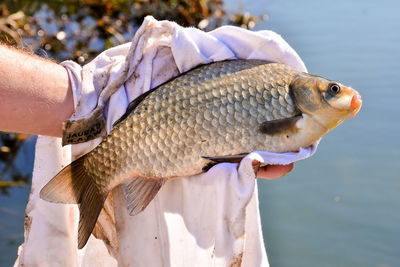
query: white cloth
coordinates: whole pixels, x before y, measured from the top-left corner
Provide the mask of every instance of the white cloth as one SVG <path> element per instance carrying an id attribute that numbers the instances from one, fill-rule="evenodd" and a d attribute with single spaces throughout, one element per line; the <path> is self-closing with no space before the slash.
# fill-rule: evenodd
<path id="1" fill-rule="evenodd" d="M 302 149 L 297 153 L 280 154 L 264 152 L 255 152 L 248 155 L 237 169 L 236 164 L 219 164 L 205 174 L 168 181 L 147 208 L 141 213 L 132 217 L 128 215 L 126 204 L 119 187 L 114 190 L 108 199 L 95 230 L 98 240 L 92 234 L 87 245 L 81 250 L 77 249 L 77 236 L 78 212 L 77 205 L 69 205 L 49 203 L 39 198 L 39 191 L 60 169 L 98 144 L 99 139 L 82 144 L 62 147 L 60 138 L 39 136 L 37 142 L 31 194 L 26 210 L 25 242 L 20 248 L 16 266 L 219 266 L 268 266 L 262 235 L 258 204 L 257 188 L 251 163 L 253 158 L 268 164 L 287 164 L 310 156 L 315 152 L 317 145 Z M 231 26 L 224 26 L 208 33 L 192 28 L 184 28 L 170 21 L 158 21 L 151 17 L 147 17 L 131 42 L 105 51 L 83 68 L 71 61 L 62 63 L 68 70 L 73 90 L 76 111 L 73 118 L 82 118 L 95 108 L 101 90 L 116 86 L 117 90 L 104 109 L 108 133 L 113 123 L 124 113 L 128 103 L 141 94 L 171 78 L 200 64 L 227 59 L 262 59 L 291 65 L 301 71 L 306 71 L 304 64 L 292 48 L 276 33 L 269 31 L 254 32 Z"/>

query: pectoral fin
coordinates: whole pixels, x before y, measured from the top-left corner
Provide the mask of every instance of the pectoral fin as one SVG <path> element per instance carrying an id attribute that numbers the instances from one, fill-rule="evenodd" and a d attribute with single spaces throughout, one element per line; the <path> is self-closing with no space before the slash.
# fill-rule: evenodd
<path id="1" fill-rule="evenodd" d="M 262 122 L 259 127 L 259 131 L 264 134 L 273 135 L 292 132 L 296 130 L 297 129 L 296 125 L 297 121 L 301 119 L 303 115 L 298 115 L 293 117 L 289 118 L 267 121 Z"/>
<path id="2" fill-rule="evenodd" d="M 165 179 L 138 178 L 137 178 L 128 181 L 123 184 L 123 190 L 125 198 L 128 204 L 128 209 L 131 216 L 135 215 L 144 210 L 147 206 L 153 199 L 156 195 L 164 183 Z"/>
<path id="3" fill-rule="evenodd" d="M 214 166 L 219 163 L 227 162 L 232 163 L 240 163 L 240 161 L 249 153 L 242 153 L 240 154 L 235 155 L 219 156 L 209 157 L 203 156 L 202 158 L 210 160 L 211 162 L 204 166 L 202 170 L 205 172 L 212 168 Z"/>

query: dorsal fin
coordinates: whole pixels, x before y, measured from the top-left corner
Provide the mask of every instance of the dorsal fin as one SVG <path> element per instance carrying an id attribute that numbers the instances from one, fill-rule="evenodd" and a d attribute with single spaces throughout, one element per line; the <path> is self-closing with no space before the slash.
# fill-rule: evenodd
<path id="1" fill-rule="evenodd" d="M 147 96 L 158 88 L 159 87 L 156 87 L 142 94 L 136 98 L 131 102 L 129 104 L 127 108 L 125 113 L 116 121 L 113 123 L 113 127 L 114 127 L 127 118 L 131 112 L 133 112 L 136 108 Z"/>

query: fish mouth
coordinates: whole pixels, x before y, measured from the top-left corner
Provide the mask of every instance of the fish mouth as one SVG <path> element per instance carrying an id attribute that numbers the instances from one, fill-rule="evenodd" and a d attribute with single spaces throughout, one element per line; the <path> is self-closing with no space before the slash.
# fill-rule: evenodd
<path id="1" fill-rule="evenodd" d="M 359 93 L 355 91 L 355 92 L 350 103 L 350 106 L 349 111 L 352 112 L 352 115 L 350 116 L 354 117 L 359 111 L 362 105 L 362 102 L 361 97 Z"/>

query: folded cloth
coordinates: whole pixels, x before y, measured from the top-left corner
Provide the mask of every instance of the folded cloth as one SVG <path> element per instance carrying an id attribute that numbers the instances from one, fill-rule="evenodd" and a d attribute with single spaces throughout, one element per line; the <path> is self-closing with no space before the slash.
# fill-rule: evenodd
<path id="1" fill-rule="evenodd" d="M 61 138 L 39 136 L 37 142 L 31 194 L 26 209 L 25 242 L 20 246 L 15 266 L 196 266 L 268 266 L 261 229 L 256 182 L 252 165 L 253 158 L 265 164 L 287 164 L 310 156 L 316 151 L 317 143 L 308 148 L 302 148 L 297 152 L 279 154 L 259 151 L 251 153 L 243 159 L 238 168 L 236 164 L 225 163 L 217 165 L 204 174 L 168 181 L 145 210 L 135 216 L 129 216 L 121 188 L 117 187 L 108 197 L 93 233 L 85 247 L 77 250 L 77 227 L 79 218 L 77 205 L 48 203 L 39 198 L 40 189 L 64 166 L 92 149 L 100 142 L 100 138 L 81 144 L 61 146 Z M 154 87 L 198 65 L 226 59 L 261 59 L 288 64 L 301 71 L 306 71 L 304 64 L 294 50 L 276 33 L 269 31 L 252 32 L 238 27 L 224 26 L 208 33 L 192 28 L 184 28 L 170 21 L 158 21 L 149 16 L 144 21 L 131 42 L 106 50 L 83 68 L 71 61 L 61 63 L 68 71 L 74 95 L 75 112 L 71 120 L 87 118 L 97 106 L 103 108 L 107 132 L 111 131 L 113 123 L 123 114 L 130 101 Z"/>

